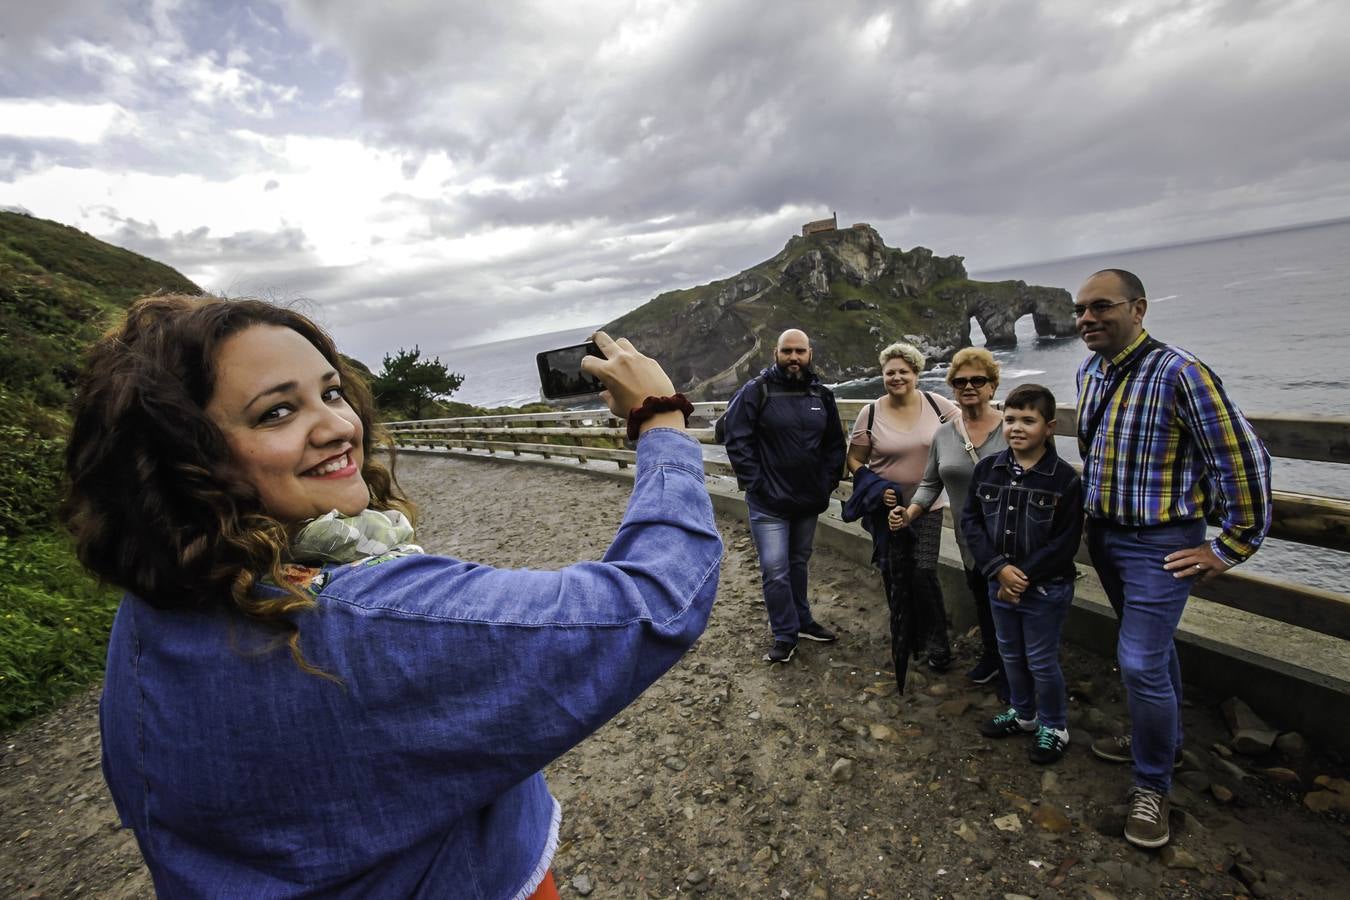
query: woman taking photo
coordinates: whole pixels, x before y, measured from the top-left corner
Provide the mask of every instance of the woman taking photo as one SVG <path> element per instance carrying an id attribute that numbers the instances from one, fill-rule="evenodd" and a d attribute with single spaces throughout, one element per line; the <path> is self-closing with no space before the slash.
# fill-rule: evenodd
<path id="1" fill-rule="evenodd" d="M 967 347 L 955 353 L 945 377 L 960 408 L 960 414 L 943 424 L 935 434 L 924 475 L 907 508 L 892 513 L 893 524 L 915 528 L 923 521 L 920 517 L 934 508 L 944 491 L 958 515 L 954 516 L 955 530 L 967 581 L 973 598 L 981 635 L 982 649 L 980 658 L 966 676 L 976 683 L 985 684 L 1000 678 L 1002 670 L 988 594 L 987 581 L 976 569 L 961 529 L 959 512 L 964 508 L 975 464 L 979 460 L 996 454 L 1007 447 L 1001 428 L 1002 415 L 990 404 L 998 388 L 1000 368 L 990 352 L 983 348 Z M 935 523 L 941 520 L 941 514 L 923 517 Z M 1001 679 L 998 689 L 1007 691 Z"/>
<path id="2" fill-rule="evenodd" d="M 426 554 L 412 542 L 412 507 L 374 455 L 371 396 L 318 326 L 293 311 L 258 302 L 167 295 L 142 300 L 92 350 L 79 387 L 67 462 L 71 491 L 66 511 L 82 562 L 102 579 L 127 589 L 113 625 L 100 710 L 105 775 L 120 816 L 134 833 L 161 896 L 556 898 L 550 869 L 561 816 L 539 769 L 591 734 L 669 668 L 702 631 L 715 594 L 721 547 L 704 484 L 700 447 L 687 435 L 670 380 L 654 361 L 598 332 L 594 338 L 606 356 L 583 365 L 608 386 L 611 408 L 640 422 L 637 473 L 624 521 L 603 559 L 555 571 L 508 571 Z"/>
<path id="3" fill-rule="evenodd" d="M 933 437 L 942 421 L 958 409 L 951 401 L 917 389 L 918 378 L 926 363 L 922 354 L 910 344 L 895 343 L 882 350 L 879 357 L 886 394 L 862 410 L 852 428 L 847 466 L 852 475 L 865 465 L 875 476 L 892 484 L 883 493 L 886 507 L 906 507 L 924 474 Z M 900 636 L 899 621 L 907 612 L 917 611 L 918 619 L 931 624 L 927 634 L 918 635 L 918 645 L 927 647 L 927 664 L 933 671 L 945 671 L 951 659 L 944 604 L 936 572 L 940 540 L 940 516 L 919 520 L 911 529 L 914 541 L 902 573 L 887 565 L 881 567 L 891 619 L 893 657 L 904 654 L 895 645 Z M 940 497 L 933 506 L 946 506 Z"/>

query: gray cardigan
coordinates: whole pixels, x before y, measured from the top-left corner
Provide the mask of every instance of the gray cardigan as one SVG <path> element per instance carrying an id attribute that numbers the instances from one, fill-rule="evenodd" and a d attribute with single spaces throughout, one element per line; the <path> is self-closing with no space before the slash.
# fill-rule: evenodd
<path id="1" fill-rule="evenodd" d="M 956 423 L 954 419 L 940 426 L 933 438 L 925 473 L 911 501 L 927 510 L 945 488 L 950 501 L 958 545 L 966 569 L 974 569 L 974 562 L 960 528 L 960 520 L 970 488 L 975 464 L 964 447 L 964 441 L 956 430 Z M 995 455 L 1008 447 L 1000 427 L 995 427 L 975 451 L 981 460 Z"/>

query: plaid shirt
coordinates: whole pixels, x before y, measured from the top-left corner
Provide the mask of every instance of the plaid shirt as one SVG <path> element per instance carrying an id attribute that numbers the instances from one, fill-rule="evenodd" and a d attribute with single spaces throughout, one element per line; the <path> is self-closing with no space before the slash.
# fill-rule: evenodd
<path id="1" fill-rule="evenodd" d="M 1224 392 L 1219 377 L 1188 351 L 1164 345 L 1147 352 L 1112 398 L 1103 395 L 1112 372 L 1139 351 L 1148 334 L 1142 334 L 1109 362 L 1096 353 L 1083 362 L 1077 373 L 1079 448 L 1084 460 L 1083 480 L 1086 515 L 1136 527 L 1207 517 L 1223 529 L 1210 546 L 1221 559 L 1234 565 L 1256 552 L 1271 525 L 1270 456 L 1248 422 Z M 1084 437 L 1088 425 L 1103 402 L 1108 404 L 1090 447 Z"/>

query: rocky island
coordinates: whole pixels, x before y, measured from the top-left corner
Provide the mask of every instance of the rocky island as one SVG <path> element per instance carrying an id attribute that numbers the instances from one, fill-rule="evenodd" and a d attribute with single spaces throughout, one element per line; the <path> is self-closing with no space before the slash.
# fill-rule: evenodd
<path id="1" fill-rule="evenodd" d="M 1070 295 L 1064 289 L 1032 286 L 1020 281 L 984 282 L 969 280 L 961 256 L 940 257 L 920 245 L 907 251 L 887 246 L 877 231 L 863 222 L 841 230 L 833 218 L 807 224 L 777 255 L 730 278 L 661 295 L 603 327 L 608 333 L 625 335 L 663 363 L 677 387 L 696 400 L 725 397 L 767 362 L 778 333 L 795 326 L 810 333 L 816 353 L 816 367 L 824 381 L 835 382 L 876 374 L 878 350 L 897 339 L 919 345 L 931 360 L 944 361 L 971 342 L 971 318 L 978 322 L 990 347 L 1015 347 L 1014 322 L 1030 313 L 1039 336 L 1054 337 L 1074 335 Z"/>

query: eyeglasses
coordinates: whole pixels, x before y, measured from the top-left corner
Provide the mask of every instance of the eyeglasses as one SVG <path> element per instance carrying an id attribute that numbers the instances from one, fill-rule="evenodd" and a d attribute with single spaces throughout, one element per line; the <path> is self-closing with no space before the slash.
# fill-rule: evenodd
<path id="1" fill-rule="evenodd" d="M 1101 316 L 1116 306 L 1133 302 L 1139 298 L 1128 298 L 1123 300 L 1110 301 L 1103 299 L 1095 300 L 1087 304 L 1074 304 L 1072 308 L 1073 316 L 1080 319 L 1090 310 L 1094 316 Z"/>
<path id="2" fill-rule="evenodd" d="M 968 385 L 977 389 L 982 388 L 990 383 L 991 379 L 985 376 L 975 376 L 971 377 L 954 377 L 951 381 L 952 386 L 959 390 L 965 389 Z"/>

